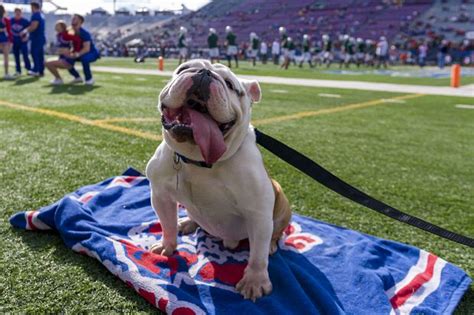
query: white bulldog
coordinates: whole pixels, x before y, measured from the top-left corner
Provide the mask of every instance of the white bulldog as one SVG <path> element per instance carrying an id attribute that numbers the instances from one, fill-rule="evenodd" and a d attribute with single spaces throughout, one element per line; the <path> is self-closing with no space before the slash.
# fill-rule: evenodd
<path id="1" fill-rule="evenodd" d="M 254 130 L 250 123 L 252 103 L 257 102 L 262 98 L 259 84 L 255 81 L 240 80 L 224 65 L 211 63 L 206 60 L 192 60 L 180 66 L 160 94 L 158 107 L 162 115 L 164 141 L 159 146 L 147 166 L 146 173 L 151 185 L 151 194 L 152 205 L 160 219 L 163 231 L 162 240 L 151 248 L 152 253 L 171 256 L 176 249 L 178 230 L 185 234 L 191 233 L 199 226 L 212 235 L 221 238 L 225 247 L 232 249 L 238 245 L 240 240 L 249 239 L 250 249 L 249 260 L 243 277 L 235 288 L 246 298 L 254 300 L 271 292 L 272 288 L 268 272 L 268 255 L 277 251 L 277 243 L 283 231 L 289 223 L 291 216 L 289 204 L 278 183 L 270 178 L 264 166 L 261 154 L 257 147 Z M 185 205 L 189 217 L 177 222 L 177 203 Z"/>

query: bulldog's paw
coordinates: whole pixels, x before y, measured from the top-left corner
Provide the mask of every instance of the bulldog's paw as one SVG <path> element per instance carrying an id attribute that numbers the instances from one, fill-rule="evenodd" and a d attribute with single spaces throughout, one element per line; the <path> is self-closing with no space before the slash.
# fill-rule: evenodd
<path id="1" fill-rule="evenodd" d="M 168 257 L 172 255 L 175 250 L 176 250 L 177 246 L 176 244 L 165 244 L 164 242 L 160 241 L 156 243 L 150 248 L 150 250 L 151 252 L 156 254 L 166 256 Z"/>
<path id="2" fill-rule="evenodd" d="M 223 240 L 223 244 L 225 248 L 233 250 L 234 249 L 238 246 L 240 242 L 239 241 L 231 240 Z"/>
<path id="3" fill-rule="evenodd" d="M 250 299 L 254 302 L 263 295 L 267 295 L 271 293 L 272 289 L 272 285 L 269 278 L 268 271 L 266 270 L 254 271 L 251 269 L 247 268 L 242 279 L 237 283 L 236 288 L 245 299 Z"/>
<path id="4" fill-rule="evenodd" d="M 182 233 L 184 235 L 190 234 L 196 231 L 196 230 L 199 226 L 196 222 L 192 220 L 188 217 L 185 217 L 178 220 L 178 231 Z"/>

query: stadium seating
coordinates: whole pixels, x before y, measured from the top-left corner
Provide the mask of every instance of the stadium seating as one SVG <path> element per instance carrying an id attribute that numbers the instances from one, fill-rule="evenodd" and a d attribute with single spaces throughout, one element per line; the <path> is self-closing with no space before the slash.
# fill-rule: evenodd
<path id="1" fill-rule="evenodd" d="M 161 33 L 175 34 L 180 25 L 188 26 L 195 47 L 201 46 L 205 43 L 209 26 L 216 28 L 220 36 L 224 36 L 224 29 L 226 25 L 232 25 L 237 35 L 241 39 L 247 40 L 250 32 L 255 32 L 263 39 L 269 41 L 279 36 L 277 30 L 279 26 L 286 26 L 291 37 L 299 38 L 305 33 L 318 37 L 325 33 L 335 36 L 346 33 L 359 37 L 375 39 L 382 35 L 392 39 L 399 33 L 402 26 L 408 23 L 415 17 L 426 12 L 434 2 L 430 0 L 407 0 L 401 5 L 391 4 L 395 1 L 385 1 L 381 2 L 376 0 L 354 0 L 350 1 L 342 0 L 323 1 L 305 0 L 298 1 L 286 0 L 217 0 L 204 7 L 200 10 L 166 24 L 157 31 Z"/>

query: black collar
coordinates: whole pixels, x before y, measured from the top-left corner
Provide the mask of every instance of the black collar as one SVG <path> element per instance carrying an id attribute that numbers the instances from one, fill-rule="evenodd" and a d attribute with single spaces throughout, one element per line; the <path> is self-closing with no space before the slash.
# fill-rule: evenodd
<path id="1" fill-rule="evenodd" d="M 176 152 L 175 153 L 175 163 L 179 163 L 181 161 L 187 164 L 190 164 L 195 165 L 201 167 L 208 168 L 212 168 L 213 164 L 207 164 L 206 162 L 202 161 L 196 161 L 188 158 Z"/>

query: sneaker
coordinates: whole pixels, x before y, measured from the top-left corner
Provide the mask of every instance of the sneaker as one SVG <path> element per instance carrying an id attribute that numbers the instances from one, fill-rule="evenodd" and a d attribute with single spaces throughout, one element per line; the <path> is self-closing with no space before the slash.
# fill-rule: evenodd
<path id="1" fill-rule="evenodd" d="M 37 77 L 39 76 L 39 73 L 29 70 L 28 72 L 28 76 L 32 76 Z"/>
<path id="2" fill-rule="evenodd" d="M 92 79 L 85 81 L 85 85 L 90 85 L 90 86 L 94 85 L 95 81 L 93 78 Z"/>
<path id="3" fill-rule="evenodd" d="M 14 76 L 9 74 L 5 74 L 3 78 L 5 80 L 15 80 L 15 77 Z"/>
<path id="4" fill-rule="evenodd" d="M 58 78 L 56 78 L 51 81 L 49 82 L 53 85 L 62 85 L 64 83 L 62 79 Z"/>
<path id="5" fill-rule="evenodd" d="M 13 75 L 16 79 L 17 78 L 21 76 L 21 73 L 17 72 Z"/>
<path id="6" fill-rule="evenodd" d="M 83 83 L 83 79 L 80 77 L 76 77 L 78 78 L 75 78 L 68 83 L 73 84 Z"/>

